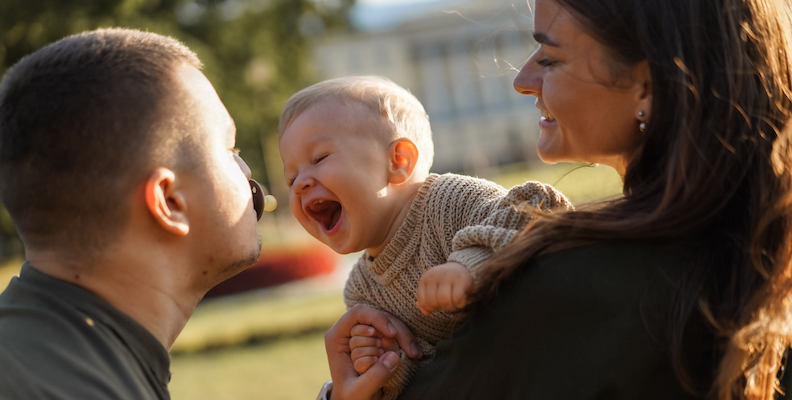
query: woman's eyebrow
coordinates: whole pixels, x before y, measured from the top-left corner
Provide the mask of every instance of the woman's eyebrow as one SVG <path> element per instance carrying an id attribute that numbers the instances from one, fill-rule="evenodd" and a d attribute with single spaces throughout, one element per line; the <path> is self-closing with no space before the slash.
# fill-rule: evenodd
<path id="1" fill-rule="evenodd" d="M 559 44 L 558 44 L 551 39 L 550 38 L 547 34 L 539 32 L 533 32 L 533 37 L 538 43 L 546 45 L 552 47 L 559 47 Z"/>

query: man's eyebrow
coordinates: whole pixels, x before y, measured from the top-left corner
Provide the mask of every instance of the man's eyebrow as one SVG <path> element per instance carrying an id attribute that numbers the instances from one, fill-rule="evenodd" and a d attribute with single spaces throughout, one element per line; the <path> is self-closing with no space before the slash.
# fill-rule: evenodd
<path id="1" fill-rule="evenodd" d="M 539 43 L 542 44 L 552 47 L 560 47 L 560 45 L 552 40 L 547 34 L 540 32 L 534 32 L 533 35 L 534 40 Z"/>

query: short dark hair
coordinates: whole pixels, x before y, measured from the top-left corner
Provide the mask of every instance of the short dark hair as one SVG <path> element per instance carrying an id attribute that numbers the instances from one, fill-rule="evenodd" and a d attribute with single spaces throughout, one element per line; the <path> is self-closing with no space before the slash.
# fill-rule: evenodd
<path id="1" fill-rule="evenodd" d="M 116 28 L 86 32 L 61 39 L 25 57 L 12 67 L 0 85 L 0 199 L 8 210 L 25 244 L 39 243 L 81 251 L 101 250 L 120 233 L 128 219 L 128 200 L 162 146 L 176 146 L 164 135 L 173 128 L 168 113 L 176 91 L 172 85 L 175 67 L 185 63 L 200 69 L 201 64 L 195 53 L 175 39 L 152 33 Z"/>

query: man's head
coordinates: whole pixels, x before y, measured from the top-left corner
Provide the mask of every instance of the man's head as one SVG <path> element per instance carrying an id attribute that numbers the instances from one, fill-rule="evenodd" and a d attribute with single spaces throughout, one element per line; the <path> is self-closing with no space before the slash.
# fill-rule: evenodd
<path id="1" fill-rule="evenodd" d="M 10 213 L 28 249 L 66 251 L 79 257 L 91 257 L 116 241 L 130 222 L 132 203 L 137 196 L 144 197 L 153 221 L 166 228 L 170 222 L 176 235 L 186 235 L 190 229 L 216 229 L 221 223 L 206 215 L 198 222 L 199 199 L 206 202 L 215 201 L 214 209 L 250 201 L 249 192 L 240 199 L 223 198 L 222 189 L 240 197 L 250 172 L 232 151 L 235 134 L 233 122 L 209 83 L 200 71 L 201 63 L 193 52 L 174 39 L 151 33 L 122 29 L 105 29 L 71 36 L 49 45 L 24 58 L 11 69 L 0 86 L 0 198 Z M 166 220 L 183 212 L 189 202 L 191 219 L 186 225 Z M 241 219 L 241 213 L 256 215 L 251 210 L 227 210 L 224 217 Z"/>
<path id="2" fill-rule="evenodd" d="M 374 256 L 386 245 L 399 225 L 417 190 L 428 174 L 433 152 L 428 118 L 420 103 L 410 93 L 386 79 L 375 77 L 351 77 L 325 81 L 298 92 L 285 105 L 281 120 L 279 145 L 286 179 L 290 189 L 290 209 L 302 226 L 315 237 L 340 253 L 349 253 L 365 249 Z"/>

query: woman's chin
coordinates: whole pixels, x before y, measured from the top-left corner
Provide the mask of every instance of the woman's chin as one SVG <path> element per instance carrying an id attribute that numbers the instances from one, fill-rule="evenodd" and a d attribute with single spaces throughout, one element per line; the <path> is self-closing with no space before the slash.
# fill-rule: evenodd
<path id="1" fill-rule="evenodd" d="M 541 137 L 536 149 L 537 155 L 542 162 L 546 164 L 555 164 L 564 161 L 564 158 L 559 155 L 557 149 L 553 148 L 552 143 L 543 143 Z"/>

